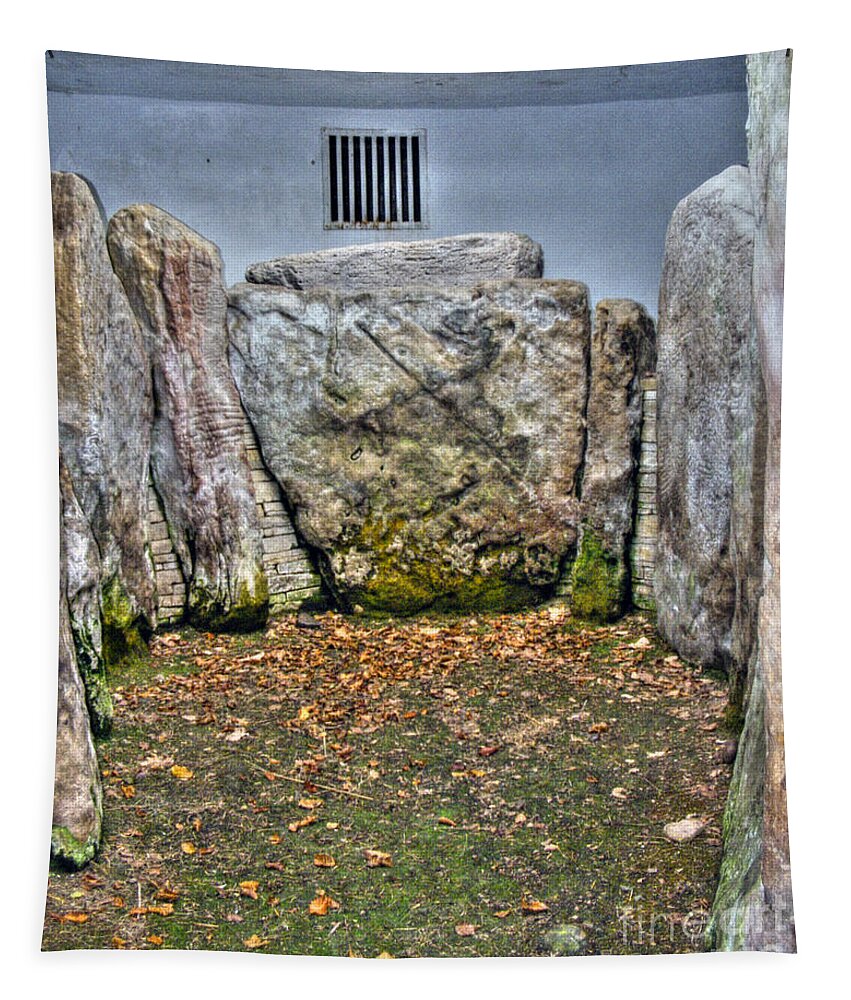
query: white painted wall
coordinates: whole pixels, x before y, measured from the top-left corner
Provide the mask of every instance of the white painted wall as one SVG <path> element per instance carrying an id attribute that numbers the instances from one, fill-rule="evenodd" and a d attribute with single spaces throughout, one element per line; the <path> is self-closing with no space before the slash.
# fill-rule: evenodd
<path id="1" fill-rule="evenodd" d="M 505 230 L 524 232 L 543 244 L 546 276 L 578 279 L 590 285 L 592 302 L 611 295 L 638 299 L 655 315 L 665 228 L 678 200 L 709 177 L 735 162 L 746 162 L 746 94 L 731 93 L 667 100 L 492 109 L 365 110 L 280 107 L 50 92 L 49 97 L 51 168 L 81 172 L 96 186 L 108 214 L 132 202 L 153 202 L 177 216 L 222 248 L 228 283 L 241 281 L 247 264 L 286 253 L 362 242 Z M 320 130 L 323 125 L 428 130 L 429 229 L 415 232 L 327 231 L 323 229 Z"/>

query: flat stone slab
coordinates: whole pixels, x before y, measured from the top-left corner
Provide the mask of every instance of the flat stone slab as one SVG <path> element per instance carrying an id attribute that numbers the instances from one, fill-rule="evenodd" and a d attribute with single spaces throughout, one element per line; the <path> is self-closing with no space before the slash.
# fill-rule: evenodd
<path id="1" fill-rule="evenodd" d="M 229 291 L 230 361 L 243 402 L 256 431 L 264 460 L 286 495 L 302 539 L 313 549 L 329 585 L 342 605 L 401 612 L 518 606 L 549 595 L 576 537 L 580 509 L 576 491 L 584 450 L 590 332 L 586 286 L 570 281 L 520 280 L 486 283 L 463 289 L 396 289 L 347 295 L 327 288 L 304 292 L 242 283 Z"/>
<path id="2" fill-rule="evenodd" d="M 541 246 L 527 236 L 513 233 L 484 233 L 436 239 L 351 246 L 291 255 L 250 265 L 246 272 L 247 282 L 278 285 L 299 290 L 327 287 L 350 291 L 369 290 L 410 285 L 465 286 L 485 281 L 518 278 L 540 278 L 543 273 L 543 254 Z"/>

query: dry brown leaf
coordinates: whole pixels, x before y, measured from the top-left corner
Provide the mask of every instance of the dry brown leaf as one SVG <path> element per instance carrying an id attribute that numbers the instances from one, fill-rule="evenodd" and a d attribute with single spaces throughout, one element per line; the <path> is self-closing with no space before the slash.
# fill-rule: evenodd
<path id="1" fill-rule="evenodd" d="M 392 867 L 392 857 L 390 854 L 376 850 L 368 849 L 364 849 L 363 855 L 367 862 L 367 866 L 372 868 L 379 867 Z"/>
<path id="2" fill-rule="evenodd" d="M 496 911 L 494 914 L 495 917 L 499 919 L 503 919 L 508 916 L 511 911 L 509 908 L 504 910 Z"/>
<path id="3" fill-rule="evenodd" d="M 246 947 L 250 949 L 255 949 L 263 947 L 269 943 L 268 939 L 262 939 L 255 933 L 243 942 Z"/>
<path id="4" fill-rule="evenodd" d="M 298 806 L 303 809 L 312 810 L 319 808 L 323 804 L 323 800 L 318 798 L 303 798 L 298 801 Z"/>
<path id="5" fill-rule="evenodd" d="M 161 946 L 164 942 L 163 937 L 155 934 L 150 934 L 146 939 L 147 942 L 154 945 Z"/>
<path id="6" fill-rule="evenodd" d="M 341 905 L 330 896 L 324 893 L 321 893 L 311 901 L 308 908 L 308 912 L 312 915 L 326 915 L 330 909 L 339 909 Z"/>
<path id="7" fill-rule="evenodd" d="M 522 911 L 526 913 L 534 913 L 543 912 L 549 910 L 548 905 L 541 901 L 536 899 L 530 900 L 524 899 L 521 904 Z"/>
<path id="8" fill-rule="evenodd" d="M 445 816 L 440 816 L 437 820 L 438 824 L 452 827 L 456 827 L 457 823 L 449 817 Z"/>
<path id="9" fill-rule="evenodd" d="M 458 936 L 466 937 L 475 935 L 475 925 L 468 923 L 462 923 L 455 926 L 455 931 Z"/>
<path id="10" fill-rule="evenodd" d="M 300 830 L 318 821 L 316 815 L 309 815 L 301 819 L 293 822 L 288 825 L 288 830 L 293 833 L 296 833 Z"/>
<path id="11" fill-rule="evenodd" d="M 152 913 L 164 916 L 171 916 L 174 912 L 174 906 L 170 903 L 165 903 L 159 906 L 151 906 L 144 908 L 147 913 Z"/>
<path id="12" fill-rule="evenodd" d="M 324 853 L 319 853 L 314 856 L 314 865 L 318 867 L 332 868 L 336 866 L 336 861 L 330 854 Z"/>
<path id="13" fill-rule="evenodd" d="M 247 880 L 239 883 L 239 887 L 242 895 L 246 896 L 253 899 L 258 899 L 258 894 L 259 882 L 252 880 Z"/>
<path id="14" fill-rule="evenodd" d="M 188 855 L 192 855 L 196 853 L 197 847 L 191 842 L 185 841 L 180 844 L 182 852 Z"/>
<path id="15" fill-rule="evenodd" d="M 61 922 L 69 922 L 79 924 L 86 923 L 89 919 L 89 914 L 78 912 L 65 913 L 61 918 Z"/>
<path id="16" fill-rule="evenodd" d="M 173 776 L 181 780 L 188 780 L 194 777 L 194 772 L 188 768 L 180 765 L 175 765 L 171 767 L 170 772 Z"/>

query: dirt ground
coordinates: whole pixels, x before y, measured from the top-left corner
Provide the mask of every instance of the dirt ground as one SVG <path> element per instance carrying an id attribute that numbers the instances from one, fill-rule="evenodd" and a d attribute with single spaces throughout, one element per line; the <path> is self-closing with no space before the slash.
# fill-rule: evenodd
<path id="1" fill-rule="evenodd" d="M 638 615 L 599 628 L 574 622 L 560 604 L 510 615 L 374 620 L 331 613 L 274 620 L 265 631 L 236 637 L 180 630 L 154 637 L 150 660 L 112 677 L 116 716 L 112 735 L 98 745 L 105 791 L 105 840 L 100 856 L 82 873 L 50 871 L 43 943 L 44 950 L 81 948 L 254 950 L 269 953 L 379 957 L 655 953 L 703 950 L 703 924 L 715 889 L 721 849 L 720 823 L 731 767 L 720 762 L 726 700 L 723 679 L 690 668 L 661 644 L 650 620 Z M 693 841 L 676 844 L 663 835 L 664 824 L 691 816 L 707 824 Z"/>

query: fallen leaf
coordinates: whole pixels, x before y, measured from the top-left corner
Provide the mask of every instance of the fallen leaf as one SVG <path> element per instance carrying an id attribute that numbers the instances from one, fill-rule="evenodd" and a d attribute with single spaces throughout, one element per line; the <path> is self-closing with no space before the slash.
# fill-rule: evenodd
<path id="1" fill-rule="evenodd" d="M 150 906 L 146 908 L 146 912 L 157 914 L 163 916 L 171 916 L 174 912 L 174 906 L 170 903 L 165 903 L 160 906 Z"/>
<path id="2" fill-rule="evenodd" d="M 303 798 L 298 801 L 298 806 L 303 809 L 312 810 L 319 808 L 323 804 L 323 800 L 318 798 Z"/>
<path id="3" fill-rule="evenodd" d="M 194 777 L 194 772 L 188 768 L 180 765 L 175 765 L 171 767 L 170 772 L 173 776 L 181 780 L 188 780 Z"/>
<path id="4" fill-rule="evenodd" d="M 489 757 L 493 755 L 503 748 L 499 745 L 495 745 L 489 746 L 480 747 L 478 751 L 479 756 L 484 757 Z"/>
<path id="5" fill-rule="evenodd" d="M 311 901 L 308 908 L 308 912 L 313 915 L 326 915 L 329 909 L 340 909 L 340 904 L 327 894 L 322 893 Z"/>
<path id="6" fill-rule="evenodd" d="M 236 913 L 227 913 L 224 918 L 226 922 L 231 923 L 240 923 L 244 921 L 244 918 L 240 914 Z"/>
<path id="7" fill-rule="evenodd" d="M 162 886 L 156 892 L 154 898 L 168 901 L 172 901 L 178 898 L 180 894 L 179 891 L 170 888 L 166 886 Z"/>
<path id="8" fill-rule="evenodd" d="M 255 949 L 263 947 L 269 943 L 268 939 L 262 939 L 255 933 L 243 942 L 246 947 L 250 949 Z"/>
<path id="9" fill-rule="evenodd" d="M 163 937 L 155 934 L 150 934 L 146 939 L 147 942 L 158 946 L 163 945 L 164 941 Z"/>
<path id="10" fill-rule="evenodd" d="M 392 857 L 390 854 L 376 850 L 367 849 L 362 852 L 367 862 L 367 866 L 372 868 L 379 867 L 392 867 Z"/>
<path id="11" fill-rule="evenodd" d="M 503 919 L 508 916 L 511 911 L 509 908 L 504 910 L 496 911 L 494 914 L 495 917 L 499 919 Z"/>
<path id="12" fill-rule="evenodd" d="M 318 867 L 332 868 L 336 866 L 336 862 L 332 855 L 325 853 L 319 853 L 314 856 L 314 865 Z"/>
<path id="13" fill-rule="evenodd" d="M 181 848 L 182 852 L 188 855 L 192 855 L 196 853 L 197 848 L 193 843 L 186 841 L 180 843 Z"/>
<path id="14" fill-rule="evenodd" d="M 457 823 L 449 817 L 445 816 L 440 816 L 437 820 L 438 824 L 452 827 L 456 827 Z"/>
<path id="15" fill-rule="evenodd" d="M 246 896 L 253 899 L 257 899 L 258 895 L 257 891 L 259 887 L 259 882 L 252 880 L 239 882 L 239 887 L 242 895 Z"/>
<path id="16" fill-rule="evenodd" d="M 591 725 L 588 729 L 588 732 L 592 734 L 597 734 L 607 732 L 609 729 L 609 724 L 605 722 L 600 722 Z"/>
<path id="17" fill-rule="evenodd" d="M 69 922 L 79 924 L 86 923 L 89 919 L 89 914 L 78 912 L 65 913 L 61 918 L 61 922 Z"/>
<path id="18" fill-rule="evenodd" d="M 475 926 L 468 923 L 462 923 L 455 926 L 455 931 L 458 936 L 466 937 L 475 935 Z"/>
<path id="19" fill-rule="evenodd" d="M 622 800 L 626 800 L 628 797 L 628 792 L 626 788 L 620 787 L 614 787 L 611 792 L 611 796 L 617 799 Z"/>
<path id="20" fill-rule="evenodd" d="M 534 913 L 543 912 L 549 910 L 548 905 L 539 900 L 528 900 L 524 899 L 521 904 L 522 911 L 526 913 Z"/>
<path id="21" fill-rule="evenodd" d="M 309 815 L 301 819 L 293 822 L 288 825 L 288 830 L 293 833 L 296 833 L 300 830 L 316 822 L 317 822 L 317 817 L 313 815 Z"/>
<path id="22" fill-rule="evenodd" d="M 247 731 L 241 727 L 237 727 L 231 732 L 224 736 L 224 741 L 231 743 L 236 743 L 249 735 Z"/>
<path id="23" fill-rule="evenodd" d="M 121 788 L 122 795 L 127 799 L 135 797 L 135 786 L 131 785 L 122 785 Z"/>

